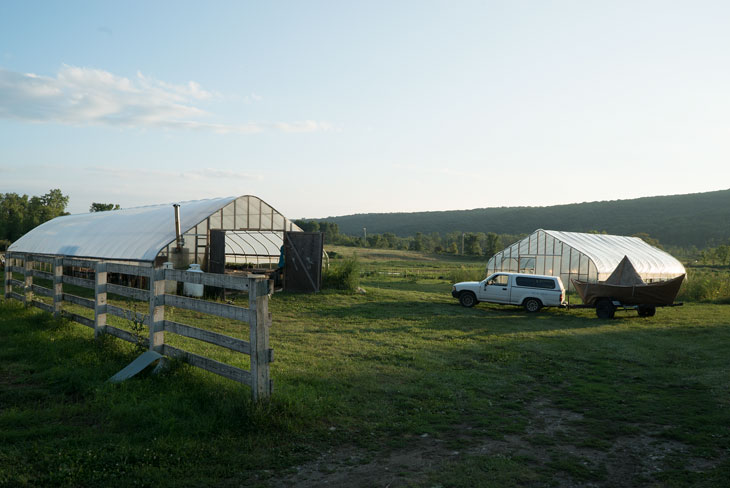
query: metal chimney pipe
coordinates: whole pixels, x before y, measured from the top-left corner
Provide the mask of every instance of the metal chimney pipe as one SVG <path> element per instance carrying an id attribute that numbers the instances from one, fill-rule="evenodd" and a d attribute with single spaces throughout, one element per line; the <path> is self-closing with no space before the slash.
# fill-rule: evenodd
<path id="1" fill-rule="evenodd" d="M 176 246 L 179 251 L 184 245 L 184 241 L 182 237 L 181 230 L 180 215 L 179 204 L 173 204 L 175 217 L 176 242 Z"/>

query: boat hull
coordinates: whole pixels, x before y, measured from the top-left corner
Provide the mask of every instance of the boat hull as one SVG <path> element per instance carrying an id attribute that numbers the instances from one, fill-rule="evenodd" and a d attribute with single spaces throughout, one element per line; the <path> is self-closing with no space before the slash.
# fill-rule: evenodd
<path id="1" fill-rule="evenodd" d="M 685 276 L 685 274 L 667 281 L 633 285 L 618 285 L 608 284 L 604 282 L 590 283 L 576 280 L 572 280 L 573 284 L 585 305 L 594 306 L 599 298 L 609 298 L 620 302 L 625 305 L 642 305 L 667 306 L 673 303 L 678 293 Z"/>

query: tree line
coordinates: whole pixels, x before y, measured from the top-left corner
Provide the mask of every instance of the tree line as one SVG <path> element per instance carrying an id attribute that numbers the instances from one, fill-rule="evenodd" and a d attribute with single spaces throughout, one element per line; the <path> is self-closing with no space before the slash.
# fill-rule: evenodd
<path id="1" fill-rule="evenodd" d="M 10 244 L 35 227 L 58 216 L 67 215 L 66 208 L 69 197 L 63 194 L 60 189 L 51 189 L 46 194 L 39 196 L 20 195 L 16 193 L 0 193 L 0 250 L 6 249 Z"/>
<path id="2" fill-rule="evenodd" d="M 493 232 L 463 232 L 455 231 L 442 234 L 438 232 L 417 232 L 411 236 L 400 236 L 390 232 L 366 234 L 366 229 L 361 236 L 349 235 L 341 232 L 336 222 L 301 219 L 294 222 L 306 232 L 323 232 L 326 244 L 347 246 L 419 251 L 429 253 L 474 256 L 481 256 L 488 259 L 496 253 L 527 236 L 529 234 L 500 234 Z M 709 246 L 702 249 L 692 246 L 665 245 L 645 232 L 633 233 L 631 237 L 639 237 L 647 243 L 665 251 L 684 261 L 712 265 L 730 265 L 730 242 L 713 247 Z M 587 233 L 606 234 L 605 230 L 588 230 Z"/>
<path id="3" fill-rule="evenodd" d="M 636 199 L 581 203 L 538 207 L 499 207 L 465 210 L 400 213 L 359 214 L 321 219 L 339 225 L 340 232 L 351 235 L 359 235 L 364 227 L 370 232 L 382 234 L 393 233 L 399 236 L 413 236 L 418 232 L 427 233 L 438 232 L 442 235 L 451 232 L 494 232 L 498 234 L 528 234 L 540 228 L 565 231 L 586 232 L 597 227 L 615 235 L 632 235 L 644 232 L 668 246 L 674 246 L 706 248 L 725 244 L 730 237 L 730 190 L 694 194 L 640 198 Z"/>
<path id="4" fill-rule="evenodd" d="M 700 251 L 697 259 L 701 264 L 718 265 L 722 265 L 724 266 L 730 264 L 730 245 L 723 244 L 716 247 L 709 248 L 705 250 Z"/>
<path id="5" fill-rule="evenodd" d="M 43 195 L 37 196 L 20 195 L 16 193 L 0 193 L 0 251 L 6 250 L 9 245 L 29 231 L 41 224 L 54 218 L 69 214 L 66 210 L 69 200 L 69 196 L 63 194 L 60 189 L 52 189 Z M 113 210 L 119 209 L 120 205 L 93 202 L 90 208 L 90 212 Z"/>
<path id="6" fill-rule="evenodd" d="M 367 234 L 365 230 L 362 236 L 354 236 L 346 234 L 340 232 L 338 224 L 326 221 L 304 220 L 296 220 L 293 222 L 306 232 L 323 232 L 325 244 L 386 249 L 409 250 L 431 253 L 490 257 L 507 246 L 525 237 L 527 234 L 498 234 L 491 232 L 462 232 L 454 231 L 442 235 L 438 232 L 425 233 L 417 232 L 411 236 L 399 236 L 391 232 Z"/>

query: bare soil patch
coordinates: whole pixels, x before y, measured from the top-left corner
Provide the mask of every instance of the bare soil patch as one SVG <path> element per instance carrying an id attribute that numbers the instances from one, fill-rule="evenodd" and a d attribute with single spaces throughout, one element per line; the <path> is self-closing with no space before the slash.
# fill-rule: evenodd
<path id="1" fill-rule="evenodd" d="M 501 456 L 527 458 L 536 470 L 568 461 L 574 465 L 576 472 L 566 469 L 560 477 L 551 477 L 548 485 L 562 487 L 583 487 L 644 486 L 651 483 L 655 475 L 669 468 L 668 463 L 681 457 L 687 470 L 701 472 L 717 466 L 721 461 L 697 458 L 690 455 L 690 448 L 686 444 L 661 437 L 662 428 L 655 426 L 630 426 L 632 430 L 640 433 L 618 437 L 609 443 L 605 449 L 586 447 L 584 441 L 588 436 L 581 424 L 583 414 L 557 408 L 544 399 L 540 399 L 529 405 L 530 421 L 523 434 L 506 436 L 501 439 L 491 439 L 478 430 L 467 425 L 458 426 L 438 439 L 425 434 L 409 438 L 405 448 L 375 453 L 351 446 L 329 450 L 310 462 L 294 467 L 286 475 L 269 478 L 269 483 L 275 487 L 307 488 L 325 486 L 358 488 L 418 486 L 427 480 L 429 474 L 448 464 L 460 461 L 469 456 Z M 452 449 L 463 440 L 464 449 Z M 546 482 L 539 482 L 534 486 L 544 486 Z"/>

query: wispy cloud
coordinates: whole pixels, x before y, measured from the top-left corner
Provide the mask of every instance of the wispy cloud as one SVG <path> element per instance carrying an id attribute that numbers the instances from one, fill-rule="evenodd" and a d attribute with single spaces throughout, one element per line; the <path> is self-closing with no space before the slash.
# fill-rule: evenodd
<path id="1" fill-rule="evenodd" d="M 85 168 L 86 171 L 91 172 L 110 177 L 122 179 L 130 179 L 138 181 L 143 177 L 148 177 L 164 179 L 201 180 L 205 179 L 216 180 L 261 180 L 264 178 L 259 174 L 210 168 L 203 168 L 194 170 L 184 169 L 177 171 L 149 169 L 136 169 L 132 170 L 120 168 L 93 166 Z"/>
<path id="2" fill-rule="evenodd" d="M 208 130 L 220 133 L 235 133 L 246 134 L 272 130 L 287 132 L 309 132 L 330 130 L 331 126 L 326 123 L 313 121 L 229 124 L 210 122 L 201 119 L 211 119 L 213 115 L 200 107 L 208 100 L 220 99 L 221 95 L 207 90 L 193 80 L 185 84 L 169 83 L 146 76 L 140 72 L 132 79 L 118 76 L 103 70 L 63 65 L 55 77 L 42 76 L 30 73 L 21 73 L 0 68 L 0 118 L 12 119 L 33 122 L 46 122 L 70 125 L 103 125 L 125 127 L 152 127 L 176 129 Z M 252 95 L 250 99 L 261 100 L 258 96 Z"/>

